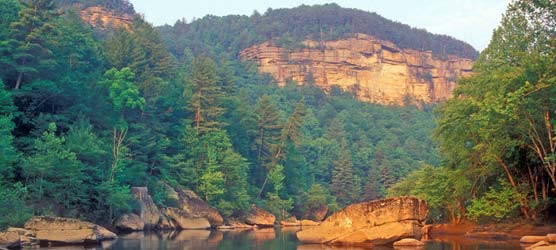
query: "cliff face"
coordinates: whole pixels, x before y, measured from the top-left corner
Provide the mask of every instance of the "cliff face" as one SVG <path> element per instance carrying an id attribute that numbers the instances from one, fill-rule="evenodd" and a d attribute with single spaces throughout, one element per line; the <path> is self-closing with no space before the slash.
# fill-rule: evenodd
<path id="1" fill-rule="evenodd" d="M 451 93 L 456 86 L 458 78 L 471 74 L 472 60 L 449 55 L 444 60 L 433 57 L 431 51 L 419 51 L 407 49 L 401 49 L 389 42 L 379 40 L 365 34 L 357 34 L 353 37 L 343 40 L 320 42 L 308 40 L 304 42 L 305 48 L 293 50 L 277 47 L 268 42 L 245 49 L 240 54 L 241 60 L 250 60 L 258 63 L 260 72 L 269 73 L 282 85 L 289 79 L 304 83 L 311 74 L 316 85 L 328 91 L 334 85 L 351 92 L 361 101 L 390 105 L 404 105 L 406 99 L 418 103 L 437 103 L 451 98 Z"/>
<path id="2" fill-rule="evenodd" d="M 80 11 L 80 15 L 83 21 L 87 23 L 96 28 L 103 30 L 113 27 L 122 27 L 128 30 L 131 30 L 131 26 L 133 22 L 133 17 L 128 14 L 117 15 L 112 11 L 111 11 L 99 6 L 92 6 L 84 9 Z"/>

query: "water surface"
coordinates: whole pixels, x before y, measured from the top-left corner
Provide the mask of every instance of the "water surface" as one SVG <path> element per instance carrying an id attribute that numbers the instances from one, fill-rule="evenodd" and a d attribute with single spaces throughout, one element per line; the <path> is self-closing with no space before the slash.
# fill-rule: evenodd
<path id="1" fill-rule="evenodd" d="M 122 235 L 117 240 L 103 243 L 103 246 L 95 247 L 80 247 L 70 246 L 45 248 L 49 250 L 104 250 L 149 250 L 153 249 L 168 250 L 279 250 L 362 250 L 371 248 L 357 247 L 335 247 L 320 245 L 304 245 L 299 242 L 295 235 L 299 228 L 291 227 L 289 228 L 272 228 L 249 230 L 214 231 L 200 230 L 187 230 L 176 232 L 153 232 L 147 233 L 139 232 Z M 425 250 L 521 250 L 518 240 L 502 241 L 471 239 L 460 236 L 439 236 L 426 243 Z M 393 250 L 389 247 L 375 247 L 374 250 Z"/>

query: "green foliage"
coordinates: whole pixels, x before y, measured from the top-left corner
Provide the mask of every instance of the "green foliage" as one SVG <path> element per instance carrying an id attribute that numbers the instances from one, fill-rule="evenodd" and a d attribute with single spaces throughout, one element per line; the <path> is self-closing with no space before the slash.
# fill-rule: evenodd
<path id="1" fill-rule="evenodd" d="M 109 93 L 109 97 L 113 103 L 115 111 L 121 112 L 126 109 L 143 109 L 145 104 L 145 99 L 141 97 L 138 89 L 133 83 L 135 76 L 131 69 L 126 67 L 118 71 L 117 69 L 113 68 L 107 71 L 104 76 L 105 78 L 103 82 L 103 85 L 107 86 Z"/>
<path id="2" fill-rule="evenodd" d="M 5 181 L 7 181 L 13 177 L 13 165 L 16 161 L 18 156 L 13 144 L 14 139 L 12 133 L 14 126 L 12 121 L 15 108 L 13 104 L 11 94 L 5 90 L 2 82 L 0 79 L 0 177 L 0 186 Z"/>
<path id="3" fill-rule="evenodd" d="M 65 147 L 65 138 L 56 136 L 56 131 L 57 127 L 54 123 L 50 123 L 47 130 L 38 138 L 34 140 L 32 153 L 22 160 L 22 167 L 23 173 L 27 181 L 26 184 L 29 190 L 30 198 L 37 201 L 50 202 L 55 205 L 52 209 L 59 209 L 62 214 L 71 214 L 77 212 L 71 210 L 85 198 L 85 192 L 83 184 L 84 176 L 82 163 L 77 160 L 76 155 Z M 44 208 L 40 206 L 35 206 L 36 211 L 43 211 Z"/>
<path id="4" fill-rule="evenodd" d="M 496 222 L 500 222 L 503 219 L 509 218 L 509 216 L 513 216 L 519 206 L 519 202 L 513 189 L 507 181 L 501 180 L 499 188 L 490 187 L 488 191 L 484 193 L 481 197 L 477 198 L 471 200 L 471 204 L 467 205 L 467 216 L 471 219 L 477 221 L 487 221 L 491 220 Z"/>
<path id="5" fill-rule="evenodd" d="M 28 77 L 35 77 L 40 73 L 44 72 L 56 63 L 52 58 L 52 51 L 48 43 L 48 37 L 52 36 L 55 31 L 52 21 L 56 17 L 54 1 L 50 0 L 34 0 L 26 3 L 19 13 L 20 18 L 9 25 L 12 31 L 7 41 L 2 41 L 2 47 L 7 47 L 7 54 L 3 58 L 2 62 L 6 65 L 7 72 L 4 74 L 17 73 L 17 78 L 13 84 L 15 89 L 19 89 L 24 81 L 29 81 Z M 9 82 L 10 86 L 13 83 Z"/>
<path id="6" fill-rule="evenodd" d="M 310 219 L 315 219 L 310 217 L 312 212 L 316 211 L 324 206 L 328 208 L 329 211 L 334 211 L 337 209 L 336 198 L 330 194 L 330 191 L 324 186 L 320 184 L 312 184 L 308 190 L 302 195 L 300 203 L 301 210 L 307 213 L 303 216 Z"/>
<path id="7" fill-rule="evenodd" d="M 454 170 L 444 167 L 433 167 L 428 165 L 411 173 L 406 177 L 388 189 L 388 196 L 392 197 L 408 195 L 416 197 L 425 200 L 429 206 L 431 210 L 429 218 L 435 221 L 444 221 L 449 220 L 453 223 L 459 223 L 465 215 L 465 201 L 469 199 L 471 184 L 468 179 L 470 175 L 458 170 Z"/>
<path id="8" fill-rule="evenodd" d="M 268 174 L 268 178 L 270 183 L 273 187 L 274 192 L 279 193 L 284 187 L 284 183 L 285 177 L 283 173 L 284 167 L 280 165 L 276 165 L 273 169 L 270 170 Z"/>
<path id="9" fill-rule="evenodd" d="M 521 0 L 510 3 L 499 27 L 495 30 L 489 46 L 483 51 L 475 65 L 473 76 L 461 81 L 455 93 L 456 98 L 449 101 L 438 109 L 438 128 L 435 133 L 440 143 L 441 151 L 445 157 L 447 165 L 463 172 L 475 173 L 467 178 L 473 185 L 471 197 L 482 197 L 473 201 L 471 218 L 490 217 L 498 220 L 507 215 L 516 205 L 525 219 L 535 219 L 539 212 L 547 212 L 548 197 L 554 192 L 546 189 L 544 185 L 556 186 L 556 167 L 551 159 L 556 151 L 554 144 L 554 110 L 556 110 L 554 66 L 555 45 L 554 22 L 545 22 L 553 18 L 556 5 L 543 1 Z M 498 195 L 506 197 L 512 193 L 511 204 L 493 200 Z M 500 182 L 505 179 L 507 183 Z"/>
<path id="10" fill-rule="evenodd" d="M 224 194 L 224 183 L 225 185 L 224 174 L 218 170 L 219 166 L 216 165 L 216 161 L 215 152 L 208 152 L 208 157 L 209 157 L 206 170 L 204 172 L 201 176 L 199 182 L 199 186 L 198 190 L 205 195 L 205 200 L 208 202 L 217 197 Z"/>
<path id="11" fill-rule="evenodd" d="M 222 126 L 218 119 L 225 110 L 219 105 L 219 99 L 223 94 L 221 86 L 217 84 L 216 65 L 211 59 L 204 56 L 200 56 L 193 59 L 191 74 L 188 78 L 192 85 L 193 95 L 189 104 L 191 110 L 194 114 L 193 121 L 198 134 L 202 134 Z"/>
<path id="12" fill-rule="evenodd" d="M 22 227 L 25 222 L 33 216 L 31 209 L 27 206 L 26 201 L 28 194 L 27 189 L 20 183 L 16 183 L 12 187 L 4 186 L 0 186 L 0 204 L 2 204 L 0 207 L 0 230 L 3 230 L 9 227 Z"/>
<path id="13" fill-rule="evenodd" d="M 125 186 L 117 185 L 112 182 L 106 181 L 99 184 L 96 191 L 100 194 L 99 197 L 103 202 L 103 205 L 108 207 L 110 211 L 109 212 L 113 213 L 112 217 L 116 217 L 122 214 L 131 212 L 134 207 L 134 199 L 131 194 L 129 186 Z M 106 219 L 105 217 L 100 219 Z"/>
<path id="14" fill-rule="evenodd" d="M 22 6 L 19 1 L 15 0 L 1 0 L 0 3 L 0 41 L 3 41 L 9 37 L 11 31 L 9 26 L 12 22 L 17 21 L 19 16 L 18 14 Z M 4 44 L 0 42 L 3 46 Z"/>

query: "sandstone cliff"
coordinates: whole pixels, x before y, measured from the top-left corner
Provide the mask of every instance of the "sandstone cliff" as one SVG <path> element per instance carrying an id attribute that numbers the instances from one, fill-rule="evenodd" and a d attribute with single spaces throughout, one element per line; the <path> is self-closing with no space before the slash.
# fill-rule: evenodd
<path id="1" fill-rule="evenodd" d="M 269 73 L 282 85 L 289 79 L 302 83 L 309 79 L 309 75 L 313 76 L 315 84 L 327 91 L 334 85 L 352 93 L 361 101 L 390 105 L 403 105 L 406 99 L 418 103 L 435 103 L 450 99 L 459 77 L 470 75 L 473 64 L 472 60 L 449 55 L 444 59 L 434 58 L 431 51 L 419 51 L 407 49 L 401 49 L 392 43 L 379 40 L 364 34 L 357 34 L 350 38 L 341 40 L 320 42 L 308 40 L 304 42 L 304 48 L 295 50 L 278 47 L 268 42 L 250 47 L 240 52 L 241 60 L 251 60 L 258 64 L 260 72 Z"/>
<path id="2" fill-rule="evenodd" d="M 83 21 L 87 23 L 96 28 L 103 30 L 113 27 L 122 27 L 130 31 L 133 21 L 133 17 L 128 14 L 124 14 L 118 15 L 111 11 L 99 6 L 93 6 L 84 9 L 80 11 L 80 15 Z"/>

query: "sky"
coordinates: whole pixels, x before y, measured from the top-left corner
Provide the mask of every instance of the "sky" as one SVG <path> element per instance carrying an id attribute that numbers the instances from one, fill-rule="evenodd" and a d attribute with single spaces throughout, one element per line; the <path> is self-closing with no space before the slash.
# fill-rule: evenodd
<path id="1" fill-rule="evenodd" d="M 220 16 L 235 14 L 251 15 L 256 10 L 262 14 L 269 8 L 291 8 L 303 4 L 307 5 L 322 4 L 334 2 L 343 7 L 359 9 L 377 13 L 383 17 L 419 28 L 423 28 L 433 33 L 440 34 L 446 34 L 469 43 L 479 50 L 483 49 L 487 46 L 493 31 L 498 25 L 504 12 L 510 0 L 130 0 L 137 12 L 144 14 L 146 20 L 156 25 L 174 24 L 176 20 L 184 18 L 189 22 L 195 18 L 200 18 L 208 14 Z"/>

